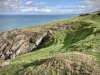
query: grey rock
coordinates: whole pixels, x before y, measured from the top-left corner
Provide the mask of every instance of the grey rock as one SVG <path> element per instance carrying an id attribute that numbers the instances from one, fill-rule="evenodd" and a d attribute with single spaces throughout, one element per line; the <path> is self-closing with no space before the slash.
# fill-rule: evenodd
<path id="1" fill-rule="evenodd" d="M 0 60 L 5 60 L 5 58 L 4 54 L 2 54 Z"/>
<path id="2" fill-rule="evenodd" d="M 9 62 L 4 62 L 0 65 L 3 67 L 9 65 Z"/>
<path id="3" fill-rule="evenodd" d="M 6 48 L 7 44 L 6 42 L 5 44 L 3 44 L 1 48 L 0 49 L 0 50 L 4 50 Z"/>
<path id="4" fill-rule="evenodd" d="M 25 43 L 23 43 L 21 47 L 17 50 L 16 50 L 15 54 L 16 52 L 16 55 L 22 54 L 26 53 L 29 47 L 29 43 L 28 45 L 25 41 Z"/>
<path id="5" fill-rule="evenodd" d="M 12 59 L 19 55 L 27 53 L 35 50 L 39 45 L 42 41 L 44 37 L 48 35 L 47 32 L 39 32 L 25 31 L 17 29 L 14 29 L 14 30 L 1 33 L 0 34 L 0 60 Z"/>
<path id="6" fill-rule="evenodd" d="M 23 40 L 21 40 L 17 42 L 12 46 L 11 51 L 14 51 L 19 48 L 20 44 L 21 46 L 25 40 L 21 39 Z"/>
<path id="7" fill-rule="evenodd" d="M 15 58 L 16 54 L 15 56 L 15 53 L 14 53 L 10 55 L 10 59 L 11 59 Z"/>

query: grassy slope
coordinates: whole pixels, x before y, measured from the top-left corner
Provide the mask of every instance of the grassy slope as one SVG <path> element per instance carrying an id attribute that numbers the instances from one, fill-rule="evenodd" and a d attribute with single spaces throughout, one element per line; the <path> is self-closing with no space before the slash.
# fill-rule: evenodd
<path id="1" fill-rule="evenodd" d="M 38 50 L 31 53 L 26 54 L 18 57 L 14 59 L 8 60 L 6 60 L 10 62 L 10 65 L 4 67 L 0 67 L 0 75 L 12 75 L 17 74 L 17 73 L 26 69 L 29 67 L 33 66 L 37 66 L 36 64 L 39 60 L 44 59 L 47 59 L 52 57 L 56 54 L 63 52 L 63 53 L 68 52 L 76 51 L 79 52 L 84 53 L 89 55 L 93 55 L 97 60 L 99 65 L 100 65 L 100 37 L 99 39 L 100 35 L 100 16 L 95 13 L 93 14 L 91 14 L 86 16 L 82 16 L 74 18 L 69 19 L 56 22 L 51 23 L 44 25 L 32 27 L 25 28 L 24 30 L 42 30 L 43 28 L 47 29 L 49 28 L 56 27 L 58 23 L 61 25 L 65 24 L 63 23 L 68 23 L 73 22 L 69 28 L 68 30 L 60 31 L 50 35 L 50 39 L 45 43 L 39 46 Z M 38 60 L 37 62 L 34 61 Z M 35 62 L 35 64 L 32 63 Z M 2 63 L 1 61 L 0 63 Z"/>

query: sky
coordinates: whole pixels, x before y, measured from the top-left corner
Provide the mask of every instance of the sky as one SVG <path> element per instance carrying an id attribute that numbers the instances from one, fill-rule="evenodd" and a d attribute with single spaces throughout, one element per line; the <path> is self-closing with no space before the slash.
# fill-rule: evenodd
<path id="1" fill-rule="evenodd" d="M 0 14 L 77 14 L 91 12 L 100 10 L 100 0 L 0 0 Z"/>

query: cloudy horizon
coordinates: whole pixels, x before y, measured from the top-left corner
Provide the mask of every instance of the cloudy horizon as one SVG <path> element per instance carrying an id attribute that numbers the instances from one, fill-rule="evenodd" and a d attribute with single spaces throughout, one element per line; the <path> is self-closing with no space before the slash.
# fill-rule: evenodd
<path id="1" fill-rule="evenodd" d="M 45 0 L 0 0 L 0 14 L 58 14 L 56 13 L 61 14 L 75 14 L 84 13 L 96 11 L 100 10 L 100 0 L 73 0 L 75 1 L 71 0 L 70 1 L 68 0 L 62 0 L 64 1 L 58 0 L 51 1 L 47 0 L 49 1 Z"/>

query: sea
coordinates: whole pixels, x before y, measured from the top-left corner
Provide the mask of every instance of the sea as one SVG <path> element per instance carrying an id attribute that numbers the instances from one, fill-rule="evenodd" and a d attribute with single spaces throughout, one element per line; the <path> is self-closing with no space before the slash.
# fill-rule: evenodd
<path id="1" fill-rule="evenodd" d="M 58 14 L 54 15 L 55 14 L 51 15 L 0 15 L 0 32 L 11 30 L 17 28 L 21 28 L 31 26 L 40 25 L 38 24 L 43 24 L 56 21 L 64 19 L 74 17 L 79 15 L 77 14 L 60 14 L 56 15 Z"/>

